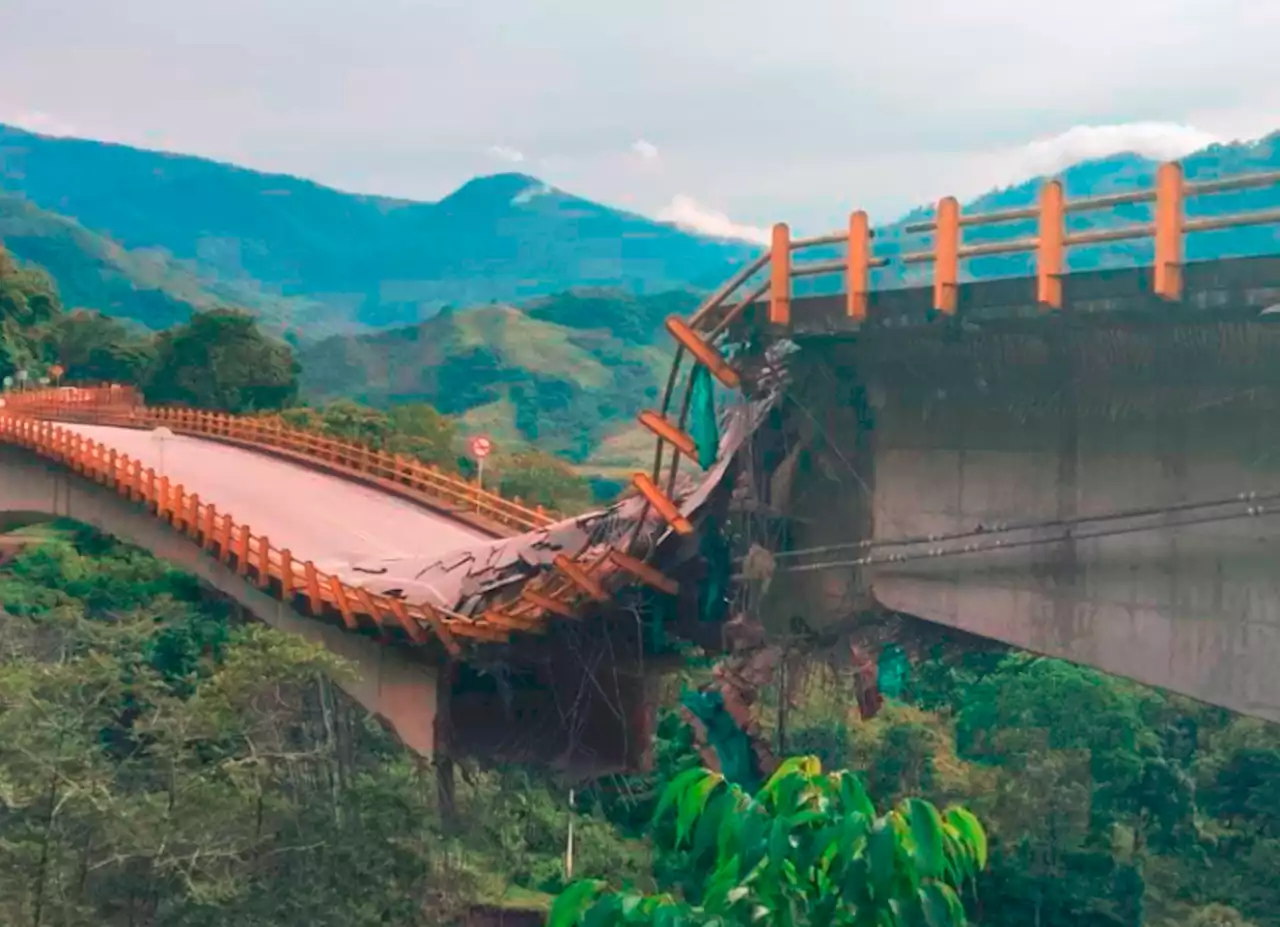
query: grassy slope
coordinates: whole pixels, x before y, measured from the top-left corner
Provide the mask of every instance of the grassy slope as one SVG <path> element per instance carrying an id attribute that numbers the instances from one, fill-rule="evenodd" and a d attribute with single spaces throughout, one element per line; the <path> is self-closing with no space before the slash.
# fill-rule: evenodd
<path id="1" fill-rule="evenodd" d="M 318 402 L 343 396 L 374 405 L 425 400 L 448 414 L 461 415 L 467 430 L 486 431 L 506 446 L 530 442 L 582 463 L 645 405 L 655 401 L 671 357 L 670 347 L 659 334 L 661 317 L 674 312 L 687 312 L 697 303 L 695 295 L 675 293 L 652 297 L 593 294 L 569 294 L 541 301 L 523 310 L 500 304 L 444 313 L 421 325 L 365 335 L 332 337 L 302 352 L 304 394 Z"/>

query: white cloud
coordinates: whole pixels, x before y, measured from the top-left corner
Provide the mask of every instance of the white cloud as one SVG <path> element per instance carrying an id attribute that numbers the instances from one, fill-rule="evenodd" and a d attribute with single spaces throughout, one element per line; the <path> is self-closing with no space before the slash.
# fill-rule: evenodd
<path id="1" fill-rule="evenodd" d="M 487 149 L 487 153 L 490 157 L 513 164 L 523 162 L 525 158 L 524 154 L 520 151 L 510 147 L 499 145 L 492 145 Z"/>
<path id="2" fill-rule="evenodd" d="M 659 156 L 659 150 L 657 146 L 643 139 L 638 139 L 631 146 L 632 150 L 642 158 L 649 161 L 656 160 Z"/>
<path id="3" fill-rule="evenodd" d="M 1014 152 L 1014 170 L 1020 175 L 1009 179 L 1016 181 L 1040 175 L 1056 173 L 1076 163 L 1126 152 L 1132 152 L 1159 161 L 1175 160 L 1215 143 L 1225 141 L 1220 136 L 1189 125 L 1157 122 L 1134 122 L 1108 125 L 1078 125 L 1054 136 L 1033 141 Z"/>
<path id="4" fill-rule="evenodd" d="M 1 122 L 38 134 L 50 136 L 73 136 L 77 134 L 75 126 L 60 120 L 41 111 L 20 111 L 12 117 L 0 118 Z"/>
<path id="5" fill-rule="evenodd" d="M 668 205 L 659 212 L 658 219 L 686 230 L 717 237 L 743 240 L 766 245 L 770 240 L 770 232 L 762 228 L 736 223 L 723 214 L 703 206 L 691 197 L 681 194 L 675 196 Z"/>
<path id="6" fill-rule="evenodd" d="M 532 184 L 513 197 L 509 204 L 515 206 L 524 205 L 536 198 L 554 192 L 554 188 L 549 185 L 545 184 Z"/>

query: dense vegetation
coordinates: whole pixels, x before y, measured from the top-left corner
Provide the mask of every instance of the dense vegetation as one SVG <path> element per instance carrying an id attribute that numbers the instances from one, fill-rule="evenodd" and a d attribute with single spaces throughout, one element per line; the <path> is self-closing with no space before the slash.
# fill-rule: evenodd
<path id="1" fill-rule="evenodd" d="M 298 401 L 299 366 L 291 346 L 265 335 L 251 316 L 237 310 L 217 309 L 197 313 L 187 322 L 154 335 L 89 311 L 64 312 L 52 280 L 40 268 L 19 265 L 0 248 L 0 379 L 26 370 L 33 383 L 59 364 L 67 381 L 105 381 L 137 384 L 151 405 L 174 405 L 239 414 L 279 414 L 288 425 L 406 455 L 471 478 L 475 464 L 466 456 L 457 423 L 424 402 L 404 402 L 388 409 L 373 409 L 344 399 L 306 407 Z M 523 442 L 502 446 L 489 462 L 487 485 L 510 497 L 565 512 L 578 511 L 599 500 L 591 485 L 562 460 Z"/>
<path id="2" fill-rule="evenodd" d="M 0 865 L 0 923 L 17 927 L 48 925 L 354 925 L 446 923 L 465 903 L 502 900 L 513 886 L 528 886 L 525 897 L 559 888 L 568 811 L 566 791 L 527 773 L 465 769 L 456 794 L 466 831 L 451 833 L 440 823 L 432 770 L 407 755 L 328 681 L 335 662 L 308 644 L 235 619 L 227 605 L 154 559 L 82 529 L 38 540 L 0 570 Z M 586 876 L 643 876 L 647 851 L 588 812 L 577 820 L 576 870 Z"/>
<path id="3" fill-rule="evenodd" d="M 76 301 L 159 329 L 183 320 L 192 309 L 232 303 L 258 312 L 273 328 L 297 330 L 301 337 L 423 321 L 445 305 L 479 305 L 494 300 L 523 300 L 580 286 L 604 286 L 640 293 L 716 285 L 753 249 L 748 245 L 709 239 L 553 190 L 527 175 L 508 174 L 474 180 L 435 204 L 349 194 L 292 177 L 265 174 L 196 158 L 83 140 L 47 138 L 0 125 L 0 204 L 7 191 L 42 211 L 25 213 L 18 200 L 0 208 L 0 240 L 23 258 L 43 263 Z M 135 294 L 115 284 L 122 279 L 136 283 Z"/>
<path id="4" fill-rule="evenodd" d="M 36 538 L 0 574 L 0 848 L 0 922 L 17 925 L 435 924 L 480 900 L 530 904 L 566 888 L 563 859 L 570 817 L 574 818 L 574 874 L 580 903 L 639 892 L 626 910 L 652 916 L 664 897 L 699 906 L 817 895 L 794 875 L 814 862 L 804 838 L 765 852 L 801 855 L 744 886 L 708 881 L 749 824 L 726 819 L 754 807 L 743 790 L 702 774 L 689 727 L 675 711 L 663 712 L 650 775 L 601 779 L 569 806 L 567 789 L 537 771 L 464 768 L 457 797 L 468 828 L 451 832 L 439 818 L 432 770 L 408 757 L 326 680 L 336 664 L 307 645 L 237 621 L 225 604 L 146 555 L 80 529 Z M 1050 927 L 1242 927 L 1280 923 L 1280 729 L 1064 663 L 1028 655 L 973 654 L 921 662 L 874 720 L 859 720 L 845 683 L 821 663 L 796 663 L 785 750 L 859 773 L 880 814 L 899 806 L 899 830 L 928 811 L 912 799 L 969 808 L 988 830 L 987 867 L 960 896 L 979 924 Z M 793 815 L 798 791 L 775 783 L 754 801 L 765 815 Z M 865 807 L 859 785 L 824 813 Z M 766 698 L 765 731 L 773 738 L 777 693 Z M 812 835 L 822 819 L 806 817 L 787 826 Z M 808 761 L 788 767 L 803 780 L 820 772 Z M 675 803 L 658 804 L 667 782 L 676 789 Z M 690 667 L 684 679 L 696 685 L 706 672 Z"/>
<path id="5" fill-rule="evenodd" d="M 954 806 L 943 815 L 929 802 L 912 798 L 880 816 L 858 776 L 846 770 L 824 772 L 818 759 L 811 756 L 786 759 L 755 794 L 717 772 L 696 768 L 680 774 L 666 789 L 655 819 L 659 850 L 676 859 L 682 871 L 677 890 L 651 894 L 635 888 L 616 889 L 603 880 L 581 880 L 561 893 L 550 913 L 549 927 L 682 924 L 749 925 L 761 923 L 789 927 L 886 924 L 895 927 L 952 927 L 968 922 L 960 894 L 986 866 L 987 840 L 979 822 L 967 810 Z"/>
<path id="6" fill-rule="evenodd" d="M 673 355 L 661 324 L 668 314 L 688 314 L 697 304 L 694 294 L 676 293 L 636 298 L 617 293 L 573 292 L 537 301 L 522 309 L 498 305 L 445 313 L 420 325 L 372 334 L 333 337 L 301 351 L 303 395 L 318 402 L 343 397 L 378 406 L 421 401 L 451 415 L 460 415 L 468 426 L 488 432 L 501 446 L 533 445 L 581 464 L 625 423 L 631 423 L 639 410 L 656 401 Z"/>
<path id="7" fill-rule="evenodd" d="M 989 871 L 979 878 L 980 923 L 991 925 L 1152 925 L 1280 923 L 1280 883 L 1274 877 L 1280 863 L 1280 728 L 1060 661 L 1023 654 L 972 653 L 962 658 L 932 658 L 915 667 L 882 713 L 871 721 L 858 721 L 846 687 L 821 663 L 796 673 L 788 743 L 791 751 L 814 752 L 831 766 L 849 765 L 865 774 L 871 793 L 888 802 L 916 795 L 943 804 L 959 801 L 980 818 L 992 834 Z"/>

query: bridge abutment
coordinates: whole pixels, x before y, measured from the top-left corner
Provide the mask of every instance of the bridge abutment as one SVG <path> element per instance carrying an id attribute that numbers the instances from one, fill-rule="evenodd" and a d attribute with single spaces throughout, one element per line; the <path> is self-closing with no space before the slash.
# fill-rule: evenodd
<path id="1" fill-rule="evenodd" d="M 832 624 L 870 607 L 900 612 L 1028 649 L 1092 666 L 1260 717 L 1280 719 L 1280 569 L 1280 329 L 1266 321 L 1138 323 L 1058 318 L 1030 326 L 943 331 L 873 332 L 856 339 L 808 341 L 793 363 L 794 395 L 806 408 L 789 414 L 797 434 L 825 423 L 806 452 L 812 459 L 792 491 L 793 548 L 862 544 L 799 559 L 832 565 L 775 579 L 773 599 L 803 602 L 813 625 Z M 887 547 L 885 541 L 967 534 L 963 538 Z M 1001 523 L 1031 521 L 1041 527 L 1019 532 L 992 532 Z M 866 396 L 865 410 L 850 399 Z"/>

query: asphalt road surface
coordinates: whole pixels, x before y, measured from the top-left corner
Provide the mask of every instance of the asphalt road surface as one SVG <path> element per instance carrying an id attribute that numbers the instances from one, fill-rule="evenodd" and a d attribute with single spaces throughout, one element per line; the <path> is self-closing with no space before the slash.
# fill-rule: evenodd
<path id="1" fill-rule="evenodd" d="M 219 513 L 230 513 L 237 523 L 248 523 L 255 535 L 267 535 L 273 547 L 289 549 L 295 559 L 311 559 L 321 570 L 333 570 L 361 560 L 432 557 L 490 541 L 483 534 L 415 504 L 362 485 L 249 450 L 183 435 L 157 439 L 152 431 L 88 425 L 62 425 L 137 460 L 216 506 Z"/>

